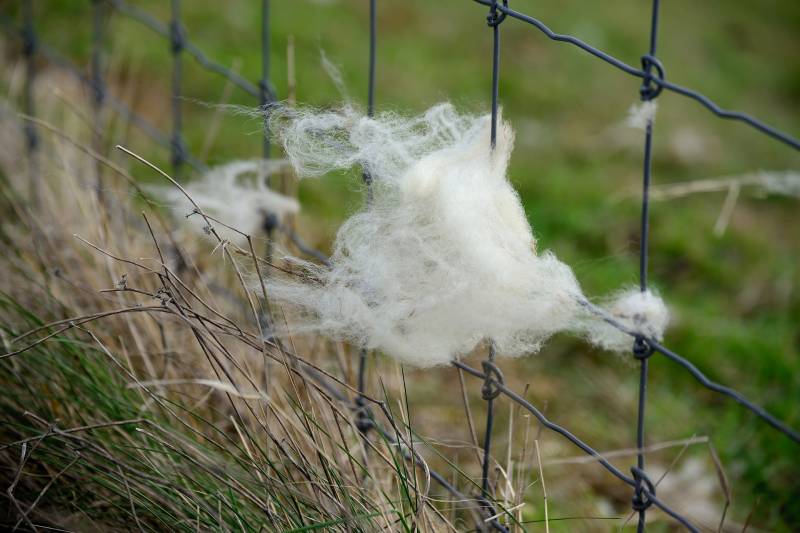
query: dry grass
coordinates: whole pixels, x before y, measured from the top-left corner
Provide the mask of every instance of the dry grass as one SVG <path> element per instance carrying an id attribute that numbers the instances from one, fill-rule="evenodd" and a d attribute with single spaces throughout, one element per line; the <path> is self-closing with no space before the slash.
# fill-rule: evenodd
<path id="1" fill-rule="evenodd" d="M 23 152 L 20 119 L 6 106 L 1 132 L 9 138 L 4 153 L 4 245 L 8 251 L 3 264 L 4 386 L 14 390 L 2 399 L 4 416 L 2 459 L 11 505 L 7 524 L 87 529 L 133 525 L 141 529 L 317 529 L 322 524 L 335 529 L 397 529 L 417 524 L 424 529 L 440 530 L 450 522 L 425 499 L 424 480 L 415 480 L 397 449 L 380 438 L 363 441 L 353 422 L 353 390 L 346 382 L 315 366 L 332 348 L 269 339 L 266 296 L 253 281 L 276 267 L 263 260 L 263 242 L 241 248 L 220 239 L 214 227 L 223 222 L 205 219 L 212 243 L 174 229 L 174 222 L 145 201 L 128 169 L 100 156 L 84 144 L 86 126 L 72 114 L 56 126 L 40 121 L 36 123 L 44 142 L 39 154 L 35 202 L 28 199 L 26 158 L 10 156 Z M 146 163 L 129 156 L 129 163 L 147 171 Z M 343 360 L 349 356 L 344 347 L 337 347 Z M 98 167 L 102 188 L 96 190 Z"/>
<path id="2" fill-rule="evenodd" d="M 9 506 L 0 521 L 6 527 L 94 530 L 385 530 L 458 531 L 488 527 L 475 497 L 479 492 L 480 453 L 475 435 L 483 430 L 479 383 L 458 381 L 453 369 L 406 375 L 403 368 L 388 359 L 370 357 L 368 406 L 384 432 L 371 430 L 365 439 L 355 424 L 357 350 L 320 338 L 274 340 L 269 334 L 271 321 L 291 324 L 281 309 L 271 308 L 259 279 L 286 264 L 265 260 L 267 244 L 261 236 L 248 236 L 242 248 L 219 237 L 215 229 L 225 224 L 196 209 L 189 220 L 209 229 L 207 238 L 180 229 L 181 222 L 147 199 L 137 184 L 143 176 L 174 183 L 168 175 L 131 151 L 90 148 L 91 124 L 78 89 L 62 83 L 57 97 L 41 88 L 44 120 L 35 122 L 43 142 L 34 168 L 23 157 L 22 119 L 7 101 L 0 116 L 4 256 L 0 284 L 0 321 L 3 335 L 0 466 Z M 492 474 L 497 519 L 513 529 L 572 527 L 566 518 L 583 517 L 581 529 L 605 531 L 628 505 L 631 492 L 594 468 L 580 469 L 567 460 L 549 465 L 547 459 L 571 453 L 563 442 L 544 439 L 528 416 L 501 401 L 498 408 L 506 433 L 495 441 Z M 552 501 L 570 501 L 571 516 L 554 518 Z M 432 467 L 459 490 L 444 492 L 431 476 Z M 508 385 L 522 391 L 529 379 L 510 371 Z M 125 125 L 109 123 L 106 131 L 124 130 Z M 424 412 L 411 409 L 427 401 Z M 636 451 L 620 452 L 626 460 Z"/>

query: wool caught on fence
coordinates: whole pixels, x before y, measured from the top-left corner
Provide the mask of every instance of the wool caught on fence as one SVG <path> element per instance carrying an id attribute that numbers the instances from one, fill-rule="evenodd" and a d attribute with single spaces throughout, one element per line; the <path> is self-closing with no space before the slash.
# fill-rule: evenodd
<path id="1" fill-rule="evenodd" d="M 296 199 L 285 196 L 270 189 L 267 185 L 267 177 L 285 168 L 287 162 L 278 160 L 243 160 L 232 162 L 210 169 L 203 177 L 184 186 L 186 191 L 205 213 L 227 225 L 251 236 L 260 234 L 268 221 L 268 217 L 274 217 L 279 222 L 287 215 L 299 212 L 300 206 Z M 186 215 L 192 214 L 194 206 L 180 190 L 171 186 L 160 186 L 155 191 L 161 198 L 165 199 L 176 212 Z M 215 229 L 221 237 L 239 245 L 244 244 L 244 237 L 239 233 L 224 227 L 220 224 L 214 224 Z M 188 217 L 189 227 L 198 232 L 202 232 L 206 225 L 202 216 Z"/>
<path id="2" fill-rule="evenodd" d="M 629 110 L 626 122 L 628 126 L 636 129 L 645 130 L 648 124 L 654 122 L 657 109 L 657 102 L 654 100 L 648 100 L 632 105 Z"/>
<path id="3" fill-rule="evenodd" d="M 447 363 L 490 338 L 501 355 L 516 356 L 536 351 L 553 333 L 568 330 L 615 348 L 620 344 L 607 323 L 588 310 L 585 298 L 570 268 L 548 251 L 539 251 L 519 197 L 506 176 L 514 135 L 509 123 L 499 121 L 495 149 L 490 148 L 491 117 L 460 114 L 449 104 L 440 104 L 413 118 L 390 113 L 368 118 L 349 106 L 331 112 L 277 107 L 270 111 L 270 126 L 300 176 L 318 176 L 334 170 L 361 167 L 373 177 L 371 200 L 339 228 L 329 269 L 292 258 L 306 279 L 270 277 L 267 282 L 273 301 L 300 311 L 291 331 L 317 331 L 386 353 L 408 363 L 424 367 Z M 633 329 L 644 333 L 634 316 L 650 318 L 650 295 L 643 300 L 649 310 L 644 313 L 629 309 L 639 301 L 632 298 L 621 306 Z M 648 335 L 660 336 L 665 324 L 645 324 Z"/>
<path id="4" fill-rule="evenodd" d="M 664 302 L 657 294 L 650 290 L 641 291 L 638 287 L 620 291 L 603 306 L 602 312 L 629 331 L 636 332 L 646 337 L 661 341 L 665 330 L 670 320 L 670 314 Z M 586 321 L 584 324 L 590 341 L 596 345 L 609 350 L 622 352 L 629 351 L 633 344 L 631 336 L 617 328 L 608 326 L 602 323 Z"/>

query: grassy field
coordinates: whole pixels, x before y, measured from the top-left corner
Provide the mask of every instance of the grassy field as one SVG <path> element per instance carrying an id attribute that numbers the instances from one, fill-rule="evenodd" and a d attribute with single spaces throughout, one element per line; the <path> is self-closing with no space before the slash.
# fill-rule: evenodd
<path id="1" fill-rule="evenodd" d="M 638 280 L 638 185 L 641 179 L 642 135 L 623 126 L 628 108 L 638 100 L 638 82 L 567 44 L 550 41 L 533 28 L 510 19 L 502 24 L 501 100 L 504 114 L 518 132 L 510 176 L 519 191 L 539 242 L 573 267 L 587 294 L 600 296 Z M 726 194 L 701 194 L 652 204 L 650 277 L 675 314 L 665 342 L 717 381 L 734 386 L 795 427 L 800 426 L 800 235 L 796 199 L 743 191 L 724 235 L 713 233 Z M 723 107 L 745 111 L 796 136 L 800 134 L 800 3 L 785 0 L 692 2 L 677 0 L 663 4 L 659 51 L 668 79 L 703 92 Z M 735 404 L 704 389 L 677 366 L 654 356 L 648 395 L 648 442 L 653 443 L 706 435 L 712 440 L 732 485 L 731 522 L 766 530 L 789 531 L 800 529 L 797 447 Z M 491 33 L 485 23 L 485 9 L 471 2 L 413 0 L 404 2 L 379 2 L 377 109 L 415 113 L 445 99 L 473 112 L 489 110 Z M 531 400 L 601 451 L 634 446 L 638 373 L 632 361 L 603 353 L 566 336 L 554 339 L 539 355 L 502 363 L 510 386 L 520 391 L 529 383 Z M 350 99 L 365 103 L 369 2 L 358 0 L 273 2 L 272 79 L 281 98 L 287 94 L 287 40 L 294 38 L 297 103 L 336 106 L 343 99 L 320 64 L 320 50 L 341 69 Z M 694 101 L 663 92 L 654 133 L 654 185 L 772 170 L 798 170 L 799 154 L 740 123 L 718 119 Z M 572 34 L 635 65 L 648 44 L 649 3 L 511 0 L 514 8 L 539 18 L 557 32 Z M 106 56 L 115 85 L 138 111 L 168 131 L 170 62 L 167 43 L 130 20 L 113 17 Z M 235 1 L 223 9 L 215 2 L 183 2 L 188 37 L 221 64 L 234 65 L 251 81 L 260 76 L 259 2 Z M 457 378 L 451 369 L 418 371 L 405 369 L 409 417 L 419 432 L 434 441 L 468 441 Z M 592 465 L 555 464 L 547 470 L 551 517 L 624 515 L 630 495 Z M 327 251 L 339 223 L 361 203 L 362 193 L 356 175 L 301 182 L 299 231 L 313 244 Z M 42 39 L 63 50 L 79 64 L 86 64 L 90 35 L 88 3 L 53 1 L 36 13 Z M 197 154 L 204 141 L 225 83 L 186 59 L 184 88 L 187 144 Z M 226 112 L 206 159 L 210 165 L 260 154 L 260 123 Z M 723 506 L 722 492 L 712 487 L 705 496 L 679 489 L 717 479 L 706 446 L 692 446 L 674 467 L 676 507 L 690 508 L 694 498 Z M 131 134 L 126 144 L 166 167 L 170 158 L 141 135 Z M 541 437 L 545 459 L 578 454 L 546 431 Z M 551 523 L 553 530 L 610 530 L 618 526 L 598 521 Z M 502 403 L 495 442 L 497 456 L 504 456 L 509 407 Z M 165 1 L 136 2 L 163 20 L 169 15 Z M 653 463 L 667 467 L 682 448 L 653 453 Z M 252 107 L 258 103 L 235 89 L 228 103 Z M 525 520 L 543 519 L 542 506 L 530 504 L 524 511 Z M 443 452 L 466 463 L 475 459 L 468 452 L 443 447 Z M 483 405 L 476 399 L 473 414 L 481 422 Z M 150 180 L 152 174 L 136 169 L 137 179 Z M 615 462 L 625 471 L 633 457 Z M 63 347 L 80 353 L 80 345 Z"/>

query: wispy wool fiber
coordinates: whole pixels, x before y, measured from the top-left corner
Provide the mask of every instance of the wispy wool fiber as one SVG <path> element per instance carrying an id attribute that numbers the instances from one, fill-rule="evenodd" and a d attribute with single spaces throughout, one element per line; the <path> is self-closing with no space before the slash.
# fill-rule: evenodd
<path id="1" fill-rule="evenodd" d="M 267 218 L 270 214 L 280 221 L 287 215 L 299 212 L 300 206 L 297 200 L 280 194 L 270 189 L 265 181 L 268 176 L 286 167 L 286 162 L 278 160 L 241 160 L 231 162 L 211 169 L 200 179 L 185 185 L 184 189 L 206 214 L 248 235 L 257 235 L 262 231 Z M 189 215 L 195 207 L 180 190 L 170 185 L 156 188 L 156 193 L 168 202 L 173 209 L 184 215 Z M 219 224 L 214 224 L 214 228 L 223 238 L 240 245 L 244 244 L 244 238 L 241 234 L 224 227 Z M 188 223 L 193 230 L 201 232 L 205 229 L 205 222 L 201 216 L 189 217 Z"/>
<path id="2" fill-rule="evenodd" d="M 650 290 L 642 291 L 636 287 L 618 292 L 603 308 L 609 317 L 628 330 L 660 342 L 663 338 L 663 334 L 670 320 L 670 314 L 663 300 L 655 293 Z M 586 321 L 585 326 L 589 334 L 589 341 L 605 349 L 622 352 L 631 350 L 633 344 L 633 337 L 618 329 L 598 323 L 592 324 Z"/>
<path id="3" fill-rule="evenodd" d="M 655 100 L 648 100 L 632 105 L 629 110 L 626 122 L 628 126 L 636 129 L 645 130 L 647 127 L 648 123 L 652 123 L 655 119 L 657 108 L 657 104 Z"/>
<path id="4" fill-rule="evenodd" d="M 336 111 L 276 108 L 271 115 L 271 129 L 281 141 L 292 164 L 301 176 L 318 176 L 334 170 L 361 167 L 373 176 L 372 201 L 342 224 L 336 238 L 330 269 L 295 260 L 307 279 L 269 277 L 267 281 L 272 300 L 301 311 L 292 331 L 318 331 L 387 353 L 403 361 L 422 367 L 443 364 L 472 350 L 479 342 L 492 339 L 501 355 L 516 356 L 535 351 L 555 332 L 569 329 L 590 338 L 605 339 L 599 332 L 611 327 L 586 310 L 585 299 L 570 268 L 548 251 L 539 252 L 518 195 L 506 177 L 514 134 L 507 122 L 499 121 L 496 148 L 490 150 L 490 117 L 459 114 L 450 104 L 441 104 L 416 117 L 403 117 L 389 112 L 370 119 L 348 106 Z"/>

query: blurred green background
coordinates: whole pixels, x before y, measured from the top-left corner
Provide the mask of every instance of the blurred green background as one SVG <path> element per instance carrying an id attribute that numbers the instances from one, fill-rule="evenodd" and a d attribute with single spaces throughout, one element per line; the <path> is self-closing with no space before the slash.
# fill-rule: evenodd
<path id="1" fill-rule="evenodd" d="M 518 132 L 510 176 L 521 195 L 541 248 L 548 248 L 573 267 L 587 294 L 600 296 L 638 280 L 638 191 L 641 175 L 643 134 L 623 126 L 627 111 L 638 99 L 639 82 L 568 44 L 553 42 L 529 25 L 510 19 L 502 24 L 500 97 L 504 114 Z M 757 195 L 744 190 L 725 234 L 718 238 L 713 231 L 725 194 L 704 194 L 652 204 L 650 277 L 675 313 L 665 343 L 691 360 L 711 378 L 737 388 L 795 427 L 800 426 L 800 234 L 797 198 Z M 658 55 L 670 80 L 702 92 L 723 107 L 744 111 L 800 137 L 800 6 L 796 0 L 673 1 L 663 3 Z M 800 449 L 733 402 L 705 390 L 681 369 L 657 356 L 652 359 L 647 421 L 649 443 L 708 434 L 717 448 L 733 488 L 732 520 L 765 529 L 800 531 Z M 447 99 L 466 111 L 485 112 L 490 108 L 491 38 L 484 7 L 466 0 L 378 0 L 377 109 L 414 113 Z M 548 406 L 548 415 L 602 450 L 634 445 L 638 372 L 632 362 L 598 351 L 570 338 L 557 338 L 537 356 L 504 364 L 518 389 L 532 381 L 531 400 Z M 287 95 L 287 41 L 294 38 L 298 104 L 337 106 L 343 99 L 320 64 L 320 50 L 341 70 L 350 98 L 364 106 L 367 96 L 368 0 L 272 0 L 271 77 L 281 99 Z M 800 170 L 799 153 L 740 123 L 719 119 L 692 100 L 664 91 L 654 131 L 654 185 L 769 170 Z M 613 0 L 608 2 L 511 0 L 512 7 L 542 20 L 556 32 L 572 34 L 634 66 L 648 46 L 650 2 Z M 114 15 L 110 19 L 106 62 L 109 76 L 133 108 L 169 132 L 170 44 L 136 22 Z M 260 1 L 183 1 L 183 19 L 190 38 L 211 57 L 255 82 L 260 76 Z M 361 203 L 361 188 L 355 175 L 301 182 L 299 194 L 304 208 L 299 229 L 314 244 L 327 250 L 340 222 Z M 90 2 L 52 0 L 36 5 L 36 23 L 42 38 L 84 67 L 88 61 L 91 21 Z M 192 152 L 200 152 L 226 81 L 185 58 L 185 137 Z M 226 112 L 207 159 L 209 165 L 260 154 L 260 122 Z M 412 407 L 420 418 L 438 398 L 437 384 L 453 374 L 412 372 Z M 553 497 L 551 514 L 568 515 L 596 496 L 588 491 L 570 498 Z M 141 135 L 128 139 L 132 148 L 167 166 L 170 157 Z M 132 1 L 166 22 L 170 4 L 163 0 Z M 235 88 L 229 103 L 253 107 L 259 102 Z M 448 428 L 422 422 L 423 431 L 447 438 Z"/>

